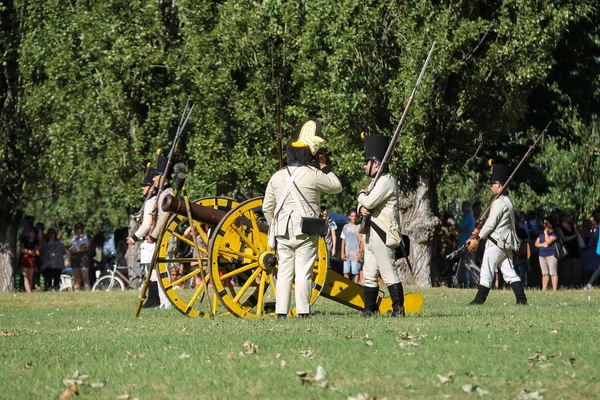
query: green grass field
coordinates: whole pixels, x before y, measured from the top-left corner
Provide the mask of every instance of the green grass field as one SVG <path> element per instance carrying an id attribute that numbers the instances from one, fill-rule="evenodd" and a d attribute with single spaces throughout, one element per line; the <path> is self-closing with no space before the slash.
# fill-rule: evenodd
<path id="1" fill-rule="evenodd" d="M 137 292 L 5 294 L 0 296 L 0 399 L 59 398 L 75 375 L 87 375 L 79 385 L 80 397 L 118 399 L 218 399 L 258 398 L 263 399 L 301 398 L 345 399 L 367 393 L 378 398 L 506 398 L 530 399 L 600 398 L 600 291 L 562 291 L 556 294 L 528 291 L 530 306 L 516 306 L 511 291 L 493 291 L 484 306 L 466 306 L 475 290 L 437 289 L 410 289 L 426 296 L 422 314 L 400 319 L 381 317 L 363 320 L 358 312 L 321 297 L 313 307 L 314 316 L 308 320 L 245 320 L 223 315 L 213 319 L 189 319 L 172 310 L 143 310 L 140 319 L 133 318 Z M 307 379 L 301 380 L 298 371 L 308 371 Z M 316 373 L 324 368 L 325 376 Z"/>

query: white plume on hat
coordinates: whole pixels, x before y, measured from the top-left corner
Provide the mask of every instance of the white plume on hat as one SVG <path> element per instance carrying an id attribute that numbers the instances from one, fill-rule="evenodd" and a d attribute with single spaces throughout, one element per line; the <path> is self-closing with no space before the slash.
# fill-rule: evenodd
<path id="1" fill-rule="evenodd" d="M 294 147 L 309 147 L 312 154 L 315 155 L 320 148 L 325 144 L 326 140 L 321 137 L 316 135 L 316 131 L 317 127 L 315 121 L 309 120 L 302 127 L 297 141 L 293 142 L 291 145 Z"/>

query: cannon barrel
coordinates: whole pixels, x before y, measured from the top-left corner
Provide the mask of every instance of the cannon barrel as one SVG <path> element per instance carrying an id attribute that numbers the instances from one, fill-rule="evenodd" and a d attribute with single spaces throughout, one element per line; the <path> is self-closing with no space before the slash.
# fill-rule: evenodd
<path id="1" fill-rule="evenodd" d="M 199 222 L 208 224 L 216 227 L 222 219 L 227 215 L 227 212 L 210 207 L 204 206 L 190 202 L 191 215 L 193 219 Z M 164 199 L 161 205 L 163 211 L 174 213 L 183 216 L 187 216 L 185 202 L 181 199 L 169 194 Z M 248 228 L 253 229 L 252 222 L 251 220 L 245 217 L 241 216 L 235 220 L 236 225 L 242 225 Z M 268 234 L 268 226 L 263 223 L 257 223 L 259 231 L 265 234 Z"/>

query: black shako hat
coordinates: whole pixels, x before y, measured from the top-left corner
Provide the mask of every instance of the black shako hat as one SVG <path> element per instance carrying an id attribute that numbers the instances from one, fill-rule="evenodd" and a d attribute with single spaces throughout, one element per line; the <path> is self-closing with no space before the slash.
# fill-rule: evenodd
<path id="1" fill-rule="evenodd" d="M 156 170 L 157 170 L 159 175 L 163 175 L 167 167 L 168 159 L 168 157 L 161 154 L 161 155 L 158 156 L 157 161 L 157 166 Z"/>
<path id="2" fill-rule="evenodd" d="M 365 161 L 375 159 L 380 162 L 382 162 L 385 156 L 387 150 L 389 146 L 390 138 L 386 136 L 380 135 L 368 135 L 364 137 L 365 155 Z"/>
<path id="3" fill-rule="evenodd" d="M 498 183 L 496 184 L 504 185 L 508 179 L 510 172 L 508 165 L 497 163 L 492 163 L 492 172 L 490 182 L 490 184 Z"/>
<path id="4" fill-rule="evenodd" d="M 161 174 L 157 169 L 150 167 L 147 170 L 142 183 L 141 186 L 152 186 L 154 177 L 161 175 Z"/>

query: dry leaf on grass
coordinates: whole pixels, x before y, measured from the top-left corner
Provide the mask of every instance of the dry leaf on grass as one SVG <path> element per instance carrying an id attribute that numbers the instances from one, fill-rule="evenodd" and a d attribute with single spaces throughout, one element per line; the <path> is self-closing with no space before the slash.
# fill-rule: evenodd
<path id="1" fill-rule="evenodd" d="M 549 332 L 551 334 L 557 334 L 558 332 L 558 330 L 554 329 Z"/>
<path id="2" fill-rule="evenodd" d="M 326 373 L 325 368 L 318 364 L 317 369 L 314 379 L 316 382 L 321 381 L 325 379 Z"/>
<path id="3" fill-rule="evenodd" d="M 346 336 L 345 339 L 352 340 L 361 340 L 365 339 L 365 338 L 361 336 L 357 336 L 349 335 L 350 336 Z"/>
<path id="4" fill-rule="evenodd" d="M 402 332 L 401 331 L 400 336 L 397 337 L 398 344 L 403 348 L 417 347 L 420 345 L 413 340 L 415 340 L 415 336 L 410 334 L 407 332 Z"/>
<path id="5" fill-rule="evenodd" d="M 516 397 L 517 400 L 542 400 L 544 396 L 540 394 L 540 391 L 532 389 L 525 389 L 519 393 Z"/>
<path id="6" fill-rule="evenodd" d="M 106 382 L 95 382 L 90 385 L 90 387 L 96 389 L 104 387 L 106 384 Z"/>
<path id="7" fill-rule="evenodd" d="M 79 395 L 79 392 L 77 384 L 73 383 L 70 387 L 61 393 L 60 398 L 62 400 L 70 399 L 71 397 Z"/>
<path id="8" fill-rule="evenodd" d="M 369 340 L 365 341 L 365 344 L 368 346 L 373 346 L 373 344 L 374 344 L 372 340 Z"/>
<path id="9" fill-rule="evenodd" d="M 4 330 L 0 330 L 0 336 L 3 337 L 14 336 L 14 333 L 9 331 Z"/>
<path id="10" fill-rule="evenodd" d="M 312 381 L 312 375 L 309 373 L 311 372 L 307 370 L 305 371 L 297 371 L 295 372 L 296 374 L 300 379 L 302 384 L 309 383 L 313 382 Z"/>
<path id="11" fill-rule="evenodd" d="M 124 394 L 117 396 L 117 400 L 128 400 L 130 396 L 129 394 Z"/>
<path id="12" fill-rule="evenodd" d="M 387 397 L 382 398 L 380 399 L 376 396 L 372 396 L 367 393 L 360 393 L 354 396 L 350 396 L 346 399 L 349 400 L 387 400 Z"/>
<path id="13" fill-rule="evenodd" d="M 191 357 L 190 355 L 185 352 L 183 353 L 179 356 L 179 359 L 186 359 Z"/>
<path id="14" fill-rule="evenodd" d="M 64 377 L 63 382 L 66 386 L 70 386 L 76 384 L 76 385 L 80 385 L 84 384 L 84 383 L 89 376 L 90 375 L 81 375 L 78 370 L 76 370 L 71 378 L 65 378 Z"/>
<path id="15" fill-rule="evenodd" d="M 490 392 L 476 385 L 467 384 L 463 384 L 461 387 L 462 390 L 467 393 L 471 393 L 475 392 L 476 393 L 480 396 L 485 396 L 490 394 Z"/>
<path id="16" fill-rule="evenodd" d="M 244 344 L 243 344 L 246 349 L 247 350 L 242 353 L 246 355 L 257 354 L 259 349 L 259 348 L 258 344 L 249 341 L 245 341 Z"/>
<path id="17" fill-rule="evenodd" d="M 310 347 L 309 349 L 300 351 L 299 354 L 304 357 L 309 359 L 313 359 L 313 353 Z"/>
<path id="18" fill-rule="evenodd" d="M 74 327 L 74 328 L 70 330 L 75 332 L 83 330 L 84 328 L 80 326 L 76 326 L 78 327 Z"/>
<path id="19" fill-rule="evenodd" d="M 443 376 L 438 374 L 437 377 L 440 382 L 440 383 L 444 384 L 445 383 L 452 382 L 454 373 L 452 372 L 450 372 L 447 376 Z"/>

